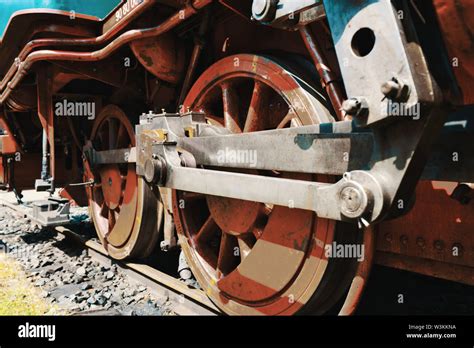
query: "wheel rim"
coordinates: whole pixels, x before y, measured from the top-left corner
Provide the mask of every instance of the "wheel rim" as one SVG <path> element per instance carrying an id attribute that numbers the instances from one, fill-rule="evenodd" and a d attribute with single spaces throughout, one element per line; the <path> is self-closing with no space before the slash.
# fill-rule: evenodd
<path id="1" fill-rule="evenodd" d="M 99 238 L 110 255 L 117 259 L 123 259 L 129 257 L 143 257 L 147 256 L 156 242 L 160 211 L 152 191 L 136 173 L 134 164 L 113 164 L 101 166 L 93 171 L 86 163 L 86 180 L 95 182 L 94 186 L 88 188 L 89 209 Z M 135 140 L 133 128 L 125 113 L 118 107 L 110 105 L 103 109 L 94 124 L 90 139 L 95 150 L 100 151 L 128 148 L 135 146 Z"/>
<path id="2" fill-rule="evenodd" d="M 347 274 L 342 273 L 328 285 L 322 281 L 328 268 L 328 260 L 324 253 L 324 246 L 335 241 L 336 222 L 317 218 L 313 212 L 219 197 L 215 197 L 183 192 L 174 192 L 174 214 L 181 244 L 196 277 L 211 299 L 227 314 L 293 314 L 311 305 L 321 309 L 335 302 L 342 291 L 335 291 L 335 284 Z M 234 133 L 247 132 L 333 121 L 328 110 L 307 90 L 302 81 L 270 59 L 251 55 L 240 55 L 221 60 L 205 72 L 191 90 L 184 104 L 191 109 L 205 111 L 210 123 L 224 126 Z M 306 180 L 313 180 L 311 175 L 255 171 L 248 173 Z M 331 181 L 330 177 L 317 176 L 318 181 Z"/>

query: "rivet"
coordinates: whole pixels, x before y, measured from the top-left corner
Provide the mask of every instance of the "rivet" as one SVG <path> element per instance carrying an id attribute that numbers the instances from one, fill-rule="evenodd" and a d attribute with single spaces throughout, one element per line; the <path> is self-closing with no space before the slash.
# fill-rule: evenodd
<path id="1" fill-rule="evenodd" d="M 444 248 L 444 242 L 441 240 L 436 240 L 434 243 L 434 248 L 439 251 L 442 251 Z"/>
<path id="2" fill-rule="evenodd" d="M 408 243 L 408 236 L 404 235 L 403 235 L 400 237 L 400 241 L 402 245 L 406 246 Z"/>
<path id="3" fill-rule="evenodd" d="M 416 243 L 420 248 L 424 249 L 426 245 L 426 243 L 424 239 L 425 238 L 419 237 L 418 237 L 416 241 Z"/>

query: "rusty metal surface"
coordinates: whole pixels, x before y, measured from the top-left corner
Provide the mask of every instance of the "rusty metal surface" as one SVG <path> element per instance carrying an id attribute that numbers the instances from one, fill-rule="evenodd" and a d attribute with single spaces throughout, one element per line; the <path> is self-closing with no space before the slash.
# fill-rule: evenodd
<path id="1" fill-rule="evenodd" d="M 299 28 L 301 36 L 312 58 L 320 76 L 323 85 L 330 99 L 338 119 L 339 120 L 344 120 L 345 116 L 342 110 L 342 103 L 345 97 L 334 73 L 330 69 L 326 57 L 324 56 L 319 44 L 316 42 L 316 38 L 308 27 L 303 26 Z"/>
<path id="2" fill-rule="evenodd" d="M 6 115 L 4 111 L 0 111 L 0 156 L 16 154 L 21 148 L 15 138 L 6 120 Z"/>
<path id="3" fill-rule="evenodd" d="M 70 12 L 61 11 L 49 11 L 45 13 L 39 13 L 36 11 L 27 11 L 25 12 L 20 12 L 17 16 L 13 17 L 6 32 L 0 43 L 0 53 L 2 56 L 0 63 L 0 70 L 3 74 L 12 64 L 23 48 L 26 52 L 30 49 L 22 46 L 29 44 L 28 42 L 37 37 L 63 36 L 62 35 L 77 37 L 92 37 L 96 36 L 99 30 L 100 22 L 95 18 L 85 18 L 81 15 L 77 15 L 71 26 Z"/>
<path id="4" fill-rule="evenodd" d="M 61 38 L 57 39 L 53 38 L 38 39 L 28 42 L 23 48 L 17 56 L 17 58 L 20 62 L 26 59 L 31 52 L 38 48 L 50 46 L 78 46 L 99 45 L 104 43 L 111 39 L 115 35 L 142 12 L 151 6 L 153 2 L 149 0 L 143 0 L 140 6 L 136 8 L 125 17 L 118 21 L 101 35 L 96 37 L 84 38 L 80 36 L 91 36 L 90 32 L 84 33 L 84 30 L 77 26 L 59 26 L 51 27 L 54 31 L 56 33 L 68 34 L 75 37 L 71 38 Z M 0 84 L 0 91 L 4 89 L 9 80 L 12 78 L 19 67 L 19 64 L 13 64 L 3 78 Z M 70 16 L 69 12 L 62 11 L 58 13 L 63 16 Z M 35 31 L 41 32 L 41 28 L 35 28 Z"/>
<path id="5" fill-rule="evenodd" d="M 133 164 L 111 165 L 93 167 L 86 161 L 86 167 L 85 182 L 95 182 L 86 189 L 89 201 L 89 208 L 98 235 L 107 252 L 116 259 L 124 259 L 130 257 L 145 257 L 150 252 L 157 240 L 160 224 L 156 198 L 142 178 L 138 178 Z M 111 150 L 135 146 L 134 130 L 126 114 L 120 109 L 112 104 L 103 109 L 95 122 L 90 139 L 95 149 L 104 150 Z"/>
<path id="6" fill-rule="evenodd" d="M 37 51 L 29 55 L 24 61 L 20 62 L 19 68 L 15 75 L 0 96 L 0 104 L 3 104 L 9 96 L 14 88 L 20 83 L 34 63 L 45 60 L 54 61 L 60 60 L 73 61 L 85 61 L 94 62 L 99 61 L 108 57 L 117 49 L 126 44 L 138 39 L 144 39 L 161 35 L 166 33 L 195 14 L 201 9 L 211 3 L 211 0 L 194 0 L 194 1 L 156 27 L 147 29 L 138 30 L 131 30 L 120 35 L 105 47 L 99 50 L 92 52 L 59 51 L 49 50 L 43 50 Z"/>
<path id="7" fill-rule="evenodd" d="M 56 169 L 55 164 L 56 157 L 55 142 L 55 127 L 54 120 L 52 87 L 53 81 L 52 71 L 48 68 L 43 68 L 38 73 L 37 93 L 38 103 L 38 116 L 42 126 L 46 133 L 47 139 L 49 146 L 49 173 L 53 179 L 54 178 Z"/>
<path id="8" fill-rule="evenodd" d="M 382 264 L 397 268 L 404 268 L 428 275 L 473 284 L 474 270 L 474 224 L 473 216 L 474 210 L 474 201 L 464 205 L 449 196 L 458 183 L 447 183 L 423 181 L 418 184 L 416 193 L 417 201 L 412 211 L 402 218 L 381 223 L 378 228 L 377 249 Z M 458 266 L 462 271 L 456 274 L 452 271 Z"/>
<path id="9" fill-rule="evenodd" d="M 204 112 L 210 125 L 223 127 L 235 134 L 333 121 L 331 112 L 321 98 L 312 98 L 321 90 L 303 91 L 302 80 L 314 86 L 321 80 L 338 119 L 344 118 L 341 108 L 344 95 L 338 83 L 339 70 L 324 20 L 293 32 L 278 31 L 249 22 L 245 15 L 249 2 L 221 0 L 217 7 L 227 15 L 213 21 L 209 47 L 204 45 L 201 31 L 193 44 L 189 38 L 197 32 L 199 15 L 188 25 L 181 25 L 214 1 L 204 0 L 167 2 L 175 8 L 184 7 L 157 26 L 146 29 L 133 29 L 127 25 L 148 9 L 156 9 L 155 2 L 145 0 L 119 20 L 113 14 L 101 29 L 101 24 L 86 18 L 79 19 L 77 28 L 70 28 L 63 12 L 37 18 L 30 14 L 11 20 L 16 29 L 28 17 L 36 20 L 53 19 L 58 23 L 39 25 L 27 35 L 13 35 L 10 28 L 0 48 L 1 64 L 10 66 L 0 85 L 0 103 L 17 112 L 33 111 L 32 98 L 38 102 L 38 114 L 52 150 L 50 159 L 53 176 L 63 179 L 72 173 L 64 170 L 64 156 L 53 148 L 63 134 L 62 119 L 54 125 L 51 97 L 73 82 L 92 80 L 105 83 L 112 89 L 133 88 L 132 79 L 145 76 L 147 98 L 149 83 L 158 85 L 153 93 L 162 94 L 161 83 L 168 85 L 171 103 L 138 102 L 155 110 L 184 99 L 195 74 L 219 58 L 225 58 L 204 71 L 184 102 L 184 108 Z M 353 313 L 366 283 L 372 261 L 373 234 L 366 235 L 367 261 L 360 265 L 354 278 L 355 269 L 334 264 L 323 255 L 323 247 L 340 238 L 336 232 L 337 222 L 317 218 L 313 212 L 233 199 L 175 191 L 173 207 L 182 244 L 197 278 L 210 297 L 228 314 L 290 314 L 313 309 L 315 313 L 323 312 L 352 284 L 341 314 Z M 92 133 L 98 151 L 112 151 L 105 160 L 86 163 L 86 181 L 94 179 L 96 185 L 87 188 L 91 209 L 99 236 L 109 254 L 118 259 L 146 255 L 157 240 L 161 215 L 157 197 L 137 173 L 133 161 L 114 161 L 114 157 L 135 143 L 130 117 L 121 111 L 107 109 L 110 117 L 106 121 L 100 116 Z M 413 211 L 400 219 L 383 222 L 378 228 L 376 263 L 474 285 L 473 237 L 472 204 L 462 205 L 436 183 L 422 182 L 417 187 L 418 200 Z M 468 87 L 474 75 L 470 18 L 474 10 L 468 1 L 458 1 L 456 7 L 444 0 L 434 0 L 450 55 L 459 59 L 459 66 L 453 68 L 464 95 L 464 103 L 472 103 L 474 95 Z M 377 137 L 388 141 L 374 162 L 375 167 L 390 166 L 389 179 L 396 178 L 405 162 L 411 161 L 409 142 L 418 142 L 413 132 L 421 132 L 424 121 L 407 124 L 403 121 L 390 128 L 377 128 Z M 334 183 L 331 177 L 277 173 L 274 168 L 240 169 L 234 172 L 279 178 Z M 39 159 L 34 153 L 16 166 L 19 186 L 26 185 L 39 171 Z M 7 129 L 7 134 L 0 135 L 0 153 L 10 156 L 21 149 L 5 120 L 0 117 L 0 128 Z M 128 50 L 128 44 L 143 67 L 122 70 L 122 56 L 116 55 L 119 49 Z M 288 69 L 300 58 L 310 58 L 320 76 L 305 68 Z M 82 136 L 85 131 L 82 127 L 69 133 L 76 146 L 82 149 Z M 84 190 L 65 189 L 63 196 L 79 201 Z M 6 157 L 0 157 L 0 182 L 8 179 Z M 38 74 L 38 85 L 22 85 L 32 71 Z M 12 55 L 30 40 L 20 52 L 18 64 L 11 64 Z M 417 174 L 411 171 L 405 177 L 415 186 Z M 258 56 L 252 52 L 275 53 L 280 58 Z M 53 61 L 52 73 L 48 72 L 41 61 Z M 431 138 L 438 129 L 434 127 L 423 135 Z M 368 84 L 352 85 L 352 91 L 359 91 Z M 235 168 L 228 164 L 217 169 L 222 172 Z M 411 196 L 411 186 L 400 198 Z M 415 162 L 417 171 L 422 164 L 419 158 Z M 327 153 L 334 161 L 337 151 Z M 67 119 L 69 128 L 74 130 L 75 125 Z M 97 96 L 97 103 L 109 97 Z M 148 80 L 148 71 L 157 78 Z M 436 120 L 441 115 L 426 115 Z M 55 27 L 58 32 L 57 36 L 51 33 Z M 12 50 L 12 41 L 19 46 Z M 1 52 L 9 53 L 4 60 Z"/>
<path id="10" fill-rule="evenodd" d="M 155 76 L 164 81 L 175 84 L 179 82 L 183 78 L 185 63 L 185 48 L 181 41 L 177 39 L 177 37 L 171 33 L 166 33 L 166 34 L 151 38 L 133 41 L 130 45 L 135 55 L 142 65 L 151 73 Z"/>
<path id="11" fill-rule="evenodd" d="M 195 275 L 212 300 L 225 312 L 231 314 L 275 314 L 288 315 L 311 307 L 316 311 L 321 311 L 339 298 L 347 283 L 341 280 L 352 268 L 331 273 L 339 279 L 322 286 L 322 281 L 331 262 L 324 256 L 324 245 L 334 242 L 336 222 L 318 218 L 312 212 L 263 204 L 175 191 L 173 206 L 181 244 Z M 328 112 L 318 113 L 317 108 L 309 103 L 301 107 L 292 109 L 292 101 L 298 100 L 305 94 L 304 90 L 293 77 L 274 62 L 257 56 L 241 55 L 220 61 L 203 74 L 191 90 L 183 105 L 193 110 L 205 109 L 211 122 L 221 125 L 234 132 L 251 132 L 263 129 L 280 128 L 296 125 L 320 122 L 328 117 Z M 312 175 L 296 175 L 279 173 L 285 177 L 310 180 Z M 291 109 L 296 114 L 287 117 Z M 322 297 L 326 298 L 324 304 L 320 302 Z M 321 176 L 320 180 L 332 180 Z M 233 64 L 237 58 L 240 64 Z"/>
<path id="12" fill-rule="evenodd" d="M 369 227 L 364 230 L 363 244 L 365 248 L 365 259 L 358 264 L 356 274 L 355 274 L 343 305 L 339 312 L 339 315 L 344 316 L 353 315 L 355 312 L 365 290 L 371 271 L 374 262 L 375 246 L 376 241 L 375 238 L 375 231 L 373 227 Z"/>
<path id="13" fill-rule="evenodd" d="M 474 43 L 473 39 L 474 27 L 474 2 L 470 0 L 458 0 L 454 1 L 448 0 L 432 0 L 436 9 L 443 36 L 448 50 L 453 70 L 462 91 L 463 97 L 461 103 L 465 105 L 474 103 L 474 93 L 472 87 L 472 82 L 474 79 Z"/>

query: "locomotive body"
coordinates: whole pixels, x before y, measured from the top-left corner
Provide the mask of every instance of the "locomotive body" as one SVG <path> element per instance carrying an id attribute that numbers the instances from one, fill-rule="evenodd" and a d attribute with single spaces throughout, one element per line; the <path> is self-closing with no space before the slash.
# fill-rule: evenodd
<path id="1" fill-rule="evenodd" d="M 340 314 L 353 313 L 374 263 L 474 285 L 473 195 L 472 94 L 470 86 L 474 72 L 471 24 L 474 11 L 471 1 L 418 1 L 198 0 L 189 1 L 115 0 L 108 1 L 0 1 L 0 139 L 0 182 L 5 190 L 14 190 L 21 201 L 21 190 L 32 188 L 58 193 L 72 203 L 88 207 L 99 238 L 110 255 L 117 259 L 146 257 L 159 245 L 162 250 L 181 249 L 186 261 L 179 271 L 189 267 L 210 298 L 227 314 L 318 314 L 327 312 L 345 296 Z"/>

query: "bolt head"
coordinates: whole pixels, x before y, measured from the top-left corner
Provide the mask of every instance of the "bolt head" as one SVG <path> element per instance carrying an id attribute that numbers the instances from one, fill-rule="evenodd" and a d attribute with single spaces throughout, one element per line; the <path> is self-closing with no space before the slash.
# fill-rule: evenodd
<path id="1" fill-rule="evenodd" d="M 149 159 L 145 161 L 144 168 L 144 177 L 146 181 L 150 184 L 161 184 L 164 180 L 166 173 L 166 167 L 164 161 L 160 158 L 158 159 Z"/>
<path id="2" fill-rule="evenodd" d="M 259 21 L 266 22 L 270 22 L 274 20 L 276 15 L 277 10 L 278 0 L 253 0 L 252 11 L 253 18 Z"/>
<path id="3" fill-rule="evenodd" d="M 351 116 L 357 116 L 361 115 L 363 110 L 367 110 L 368 108 L 366 100 L 363 98 L 351 98 L 349 99 L 344 101 L 342 105 L 342 110 L 347 114 Z"/>
<path id="4" fill-rule="evenodd" d="M 339 196 L 341 207 L 341 213 L 345 216 L 349 218 L 358 218 L 362 216 L 366 210 L 368 203 L 368 199 L 367 195 L 363 189 L 353 186 L 345 186 L 340 192 Z"/>
<path id="5" fill-rule="evenodd" d="M 257 15 L 262 15 L 267 7 L 267 0 L 254 0 L 253 3 L 252 10 L 253 8 L 253 13 Z"/>
<path id="6" fill-rule="evenodd" d="M 394 80 L 391 80 L 386 82 L 382 85 L 381 90 L 384 95 L 389 98 L 396 98 L 399 94 L 402 88 L 402 87 L 399 82 Z"/>

